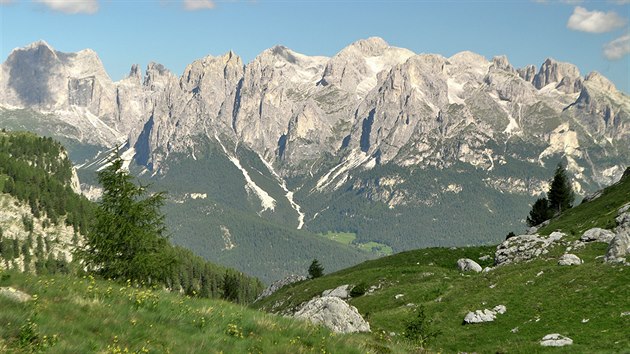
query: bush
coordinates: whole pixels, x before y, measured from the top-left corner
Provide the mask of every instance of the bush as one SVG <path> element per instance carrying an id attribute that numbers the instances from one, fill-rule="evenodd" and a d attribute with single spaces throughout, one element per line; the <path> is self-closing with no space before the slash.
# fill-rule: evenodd
<path id="1" fill-rule="evenodd" d="M 365 282 L 361 282 L 353 287 L 350 293 L 350 296 L 354 298 L 357 297 L 364 295 L 366 292 L 367 285 Z"/>

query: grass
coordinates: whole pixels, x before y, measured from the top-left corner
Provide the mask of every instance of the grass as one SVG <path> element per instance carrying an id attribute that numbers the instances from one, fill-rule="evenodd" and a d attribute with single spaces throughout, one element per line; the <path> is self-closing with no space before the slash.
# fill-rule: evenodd
<path id="1" fill-rule="evenodd" d="M 630 316 L 620 316 L 624 312 L 630 311 L 630 267 L 603 263 L 607 247 L 606 243 L 592 243 L 571 252 L 583 259 L 584 264 L 577 266 L 560 266 L 556 263 L 571 241 L 578 239 L 584 231 L 592 227 L 611 228 L 619 208 L 630 200 L 630 177 L 606 190 L 600 198 L 577 206 L 551 222 L 549 226 L 540 231 L 546 234 L 559 229 L 569 235 L 547 254 L 531 262 L 502 266 L 487 273 L 460 273 L 456 265 L 458 258 L 470 258 L 477 261 L 482 267 L 492 266 L 495 246 L 460 248 L 435 248 L 410 251 L 371 261 L 312 280 L 288 286 L 253 306 L 259 309 L 286 312 L 326 290 L 345 284 L 355 285 L 363 282 L 374 291 L 348 301 L 370 322 L 373 332 L 380 333 L 394 342 L 400 342 L 406 323 L 416 315 L 415 310 L 421 306 L 430 320 L 429 329 L 441 333 L 427 345 L 430 352 L 529 353 L 547 352 L 576 353 L 630 353 Z M 507 306 L 507 311 L 493 322 L 473 325 L 463 325 L 463 319 L 469 311 L 488 309 L 500 304 Z M 546 348 L 539 345 L 541 338 L 549 333 L 559 333 L 573 339 L 574 345 L 562 348 Z"/>
<path id="2" fill-rule="evenodd" d="M 345 232 L 330 232 L 330 231 L 325 234 L 319 234 L 322 236 L 330 240 L 346 245 L 350 245 L 356 239 L 356 235 L 355 233 Z"/>
<path id="3" fill-rule="evenodd" d="M 393 254 L 393 249 L 388 245 L 372 241 L 365 243 L 354 243 L 356 237 L 356 233 L 344 232 L 332 232 L 330 231 L 325 234 L 318 234 L 321 236 L 344 245 L 354 246 L 359 249 L 363 251 L 381 256 L 384 256 Z"/>
<path id="4" fill-rule="evenodd" d="M 0 352 L 15 353 L 43 352 L 50 353 L 119 353 L 123 352 L 142 353 L 319 353 L 365 353 L 370 347 L 383 348 L 397 352 L 405 352 L 407 348 L 384 342 L 379 342 L 376 337 L 364 334 L 348 335 L 337 335 L 324 328 L 300 321 L 264 313 L 222 301 L 186 297 L 154 289 L 137 288 L 108 281 L 68 276 L 36 276 L 5 271 L 0 274 L 0 286 L 12 286 L 35 296 L 36 300 L 25 303 L 18 303 L 0 297 Z"/>

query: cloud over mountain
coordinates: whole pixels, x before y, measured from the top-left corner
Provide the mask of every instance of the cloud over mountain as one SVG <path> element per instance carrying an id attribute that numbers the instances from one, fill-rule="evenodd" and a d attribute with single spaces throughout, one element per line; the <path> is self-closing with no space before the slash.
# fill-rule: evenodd
<path id="1" fill-rule="evenodd" d="M 622 27 L 626 24 L 627 20 L 623 18 L 613 11 L 608 12 L 596 11 L 590 11 L 580 6 L 577 6 L 568 21 L 567 28 L 572 30 L 593 33 L 602 33 L 609 32 Z"/>
<path id="2" fill-rule="evenodd" d="M 62 12 L 68 14 L 93 14 L 97 12 L 99 8 L 98 0 L 74 0 L 70 1 L 60 0 L 36 0 L 36 2 L 40 3 L 46 6 L 52 10 Z"/>

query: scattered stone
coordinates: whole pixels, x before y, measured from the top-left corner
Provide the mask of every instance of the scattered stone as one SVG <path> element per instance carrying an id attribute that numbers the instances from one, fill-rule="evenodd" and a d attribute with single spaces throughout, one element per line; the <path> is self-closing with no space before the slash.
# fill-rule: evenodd
<path id="1" fill-rule="evenodd" d="M 513 237 L 501 243 L 497 248 L 495 255 L 495 264 L 498 265 L 528 261 L 536 258 L 544 254 L 548 253 L 548 248 L 557 243 L 566 235 L 559 232 L 553 232 L 547 237 L 536 234 L 532 235 L 522 235 Z"/>
<path id="2" fill-rule="evenodd" d="M 491 256 L 489 255 L 486 255 L 479 257 L 479 260 L 482 261 L 486 261 L 491 259 Z"/>
<path id="3" fill-rule="evenodd" d="M 321 324 L 327 327 L 334 332 L 339 333 L 370 332 L 370 325 L 363 318 L 355 307 L 348 304 L 344 301 L 337 297 L 325 296 L 327 297 L 315 298 L 306 303 L 293 317 L 308 320 L 315 324 Z"/>
<path id="4" fill-rule="evenodd" d="M 498 305 L 494 307 L 493 310 L 494 311 L 499 314 L 504 314 L 507 310 L 505 305 Z"/>
<path id="5" fill-rule="evenodd" d="M 492 289 L 496 287 L 496 284 L 492 284 L 488 287 Z"/>
<path id="6" fill-rule="evenodd" d="M 615 235 L 612 231 L 604 229 L 598 228 L 593 228 L 584 232 L 580 239 L 583 242 L 602 242 L 609 243 L 613 239 Z"/>
<path id="7" fill-rule="evenodd" d="M 544 271 L 541 271 L 537 273 L 536 276 L 537 277 L 538 277 L 544 274 Z"/>
<path id="8" fill-rule="evenodd" d="M 603 190 L 599 190 L 599 191 L 593 193 L 585 196 L 582 202 L 583 203 L 592 201 L 598 198 L 603 194 Z"/>
<path id="9" fill-rule="evenodd" d="M 413 307 L 417 306 L 413 303 L 409 303 L 405 305 L 408 307 Z"/>
<path id="10" fill-rule="evenodd" d="M 621 317 L 630 316 L 630 311 L 626 311 L 628 312 L 622 312 L 620 316 Z"/>
<path id="11" fill-rule="evenodd" d="M 405 296 L 403 295 L 405 294 L 397 294 L 396 296 L 395 294 L 395 299 L 397 299 L 397 300 Z"/>
<path id="12" fill-rule="evenodd" d="M 615 220 L 619 226 L 628 225 L 630 225 L 630 213 L 628 212 L 623 212 L 618 215 Z"/>
<path id="13" fill-rule="evenodd" d="M 487 273 L 493 270 L 495 268 L 491 267 L 485 267 L 482 271 L 482 273 Z"/>
<path id="14" fill-rule="evenodd" d="M 582 322 L 583 323 L 587 323 L 591 320 L 589 319 L 582 319 L 581 323 Z"/>
<path id="15" fill-rule="evenodd" d="M 624 214 L 626 212 L 630 210 L 630 203 L 626 203 L 619 209 L 618 210 L 618 215 Z"/>
<path id="16" fill-rule="evenodd" d="M 343 299 L 346 299 L 350 297 L 349 293 L 350 293 L 349 285 L 345 284 L 338 287 L 334 289 L 330 289 L 323 291 L 322 296 L 323 297 L 327 296 L 336 297 Z"/>
<path id="17" fill-rule="evenodd" d="M 519 331 L 519 327 L 518 326 L 514 328 L 510 331 L 513 333 L 517 333 Z"/>
<path id="18" fill-rule="evenodd" d="M 559 259 L 558 263 L 559 265 L 564 266 L 579 265 L 583 263 L 583 261 L 577 256 L 573 254 L 565 254 Z"/>
<path id="19" fill-rule="evenodd" d="M 540 343 L 541 346 L 560 347 L 573 344 L 573 340 L 567 337 L 561 335 L 557 333 L 553 333 L 555 334 L 549 334 L 543 337 Z"/>
<path id="20" fill-rule="evenodd" d="M 4 297 L 11 300 L 22 303 L 22 302 L 26 302 L 32 300 L 32 296 L 26 293 L 16 289 L 12 287 L 0 287 L 0 296 Z"/>
<path id="21" fill-rule="evenodd" d="M 464 324 L 473 324 L 480 323 L 491 322 L 495 320 L 497 314 L 504 314 L 506 311 L 506 305 L 497 305 L 491 310 L 487 309 L 481 310 L 477 310 L 473 312 L 469 312 L 464 319 Z"/>
<path id="22" fill-rule="evenodd" d="M 462 258 L 457 261 L 457 264 L 460 271 L 465 272 L 472 271 L 477 272 L 477 273 L 482 271 L 482 269 L 480 265 L 474 261 L 470 259 L 466 258 Z"/>
<path id="23" fill-rule="evenodd" d="M 296 282 L 302 281 L 308 279 L 304 276 L 298 275 L 289 275 L 289 276 L 274 282 L 267 288 L 263 291 L 255 301 L 255 302 L 267 297 L 271 295 L 283 287 Z"/>

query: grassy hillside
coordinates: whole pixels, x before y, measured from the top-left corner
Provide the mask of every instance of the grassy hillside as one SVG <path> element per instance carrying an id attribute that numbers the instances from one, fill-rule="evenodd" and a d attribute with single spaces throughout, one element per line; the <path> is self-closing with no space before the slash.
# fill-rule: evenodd
<path id="1" fill-rule="evenodd" d="M 385 343 L 379 343 L 368 335 L 336 335 L 323 328 L 310 325 L 306 323 L 260 312 L 218 300 L 191 298 L 159 290 L 139 289 L 107 281 L 100 281 L 89 278 L 76 278 L 68 276 L 40 277 L 10 272 L 0 273 L 0 287 L 11 286 L 36 296 L 36 300 L 19 304 L 0 295 L 0 353 L 28 353 L 35 352 L 58 353 L 248 353 L 366 353 L 370 346 L 388 348 L 395 352 L 405 352 L 409 348 Z"/>
<path id="2" fill-rule="evenodd" d="M 577 266 L 560 266 L 556 263 L 570 241 L 578 239 L 584 230 L 598 226 L 610 227 L 619 207 L 630 201 L 630 177 L 623 181 L 605 190 L 601 198 L 579 205 L 555 220 L 542 231 L 560 230 L 568 234 L 563 244 L 555 247 L 546 255 L 532 262 L 498 267 L 487 273 L 460 273 L 455 262 L 460 258 L 470 258 L 477 261 L 483 267 L 492 265 L 495 247 L 448 248 L 435 248 L 410 251 L 371 261 L 317 279 L 294 284 L 253 305 L 255 308 L 285 312 L 325 290 L 344 284 L 374 286 L 378 288 L 372 292 L 350 300 L 369 321 L 374 333 L 383 332 L 391 341 L 400 341 L 406 322 L 414 317 L 421 305 L 430 321 L 429 329 L 441 332 L 427 347 L 432 351 L 439 352 L 522 353 L 545 352 L 606 353 L 630 353 L 630 316 L 620 315 L 630 309 L 630 267 L 602 263 L 608 245 L 596 242 L 573 252 L 583 259 L 584 264 Z M 507 306 L 507 312 L 491 323 L 463 325 L 463 319 L 469 311 L 490 309 L 499 304 Z M 538 344 L 542 337 L 551 333 L 559 333 L 573 339 L 574 345 L 562 349 L 544 348 Z M 479 258 L 486 255 L 492 256 L 484 261 Z"/>

